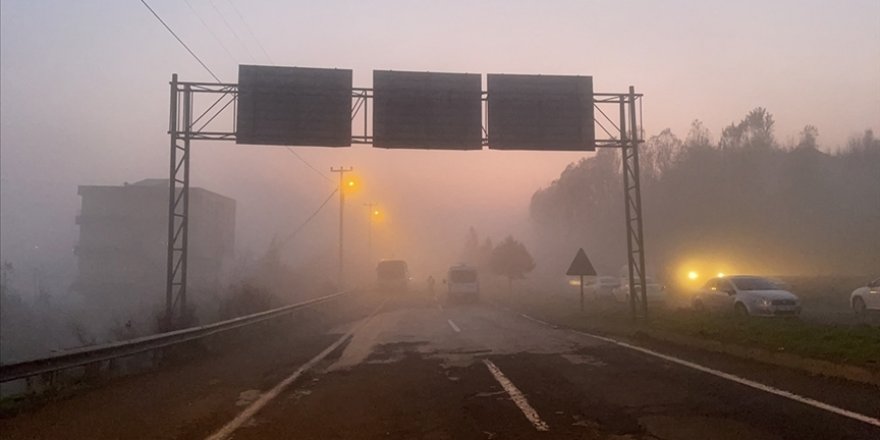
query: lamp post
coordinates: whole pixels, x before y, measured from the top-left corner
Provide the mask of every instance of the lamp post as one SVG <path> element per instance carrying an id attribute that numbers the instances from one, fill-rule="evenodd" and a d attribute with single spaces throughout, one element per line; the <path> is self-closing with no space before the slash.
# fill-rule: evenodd
<path id="1" fill-rule="evenodd" d="M 350 180 L 346 182 L 344 177 L 345 173 L 353 171 L 353 167 L 343 167 L 335 168 L 331 167 L 329 171 L 339 173 L 339 201 L 340 205 L 339 212 L 339 231 L 338 254 L 338 289 L 343 289 L 344 281 L 344 247 L 343 243 L 344 231 L 344 213 L 345 191 L 354 187 L 354 181 Z"/>
<path id="2" fill-rule="evenodd" d="M 368 260 L 369 264 L 372 264 L 372 227 L 373 221 L 380 213 L 377 208 L 379 204 L 372 202 L 363 204 L 368 208 L 368 232 L 367 236 L 368 240 Z"/>

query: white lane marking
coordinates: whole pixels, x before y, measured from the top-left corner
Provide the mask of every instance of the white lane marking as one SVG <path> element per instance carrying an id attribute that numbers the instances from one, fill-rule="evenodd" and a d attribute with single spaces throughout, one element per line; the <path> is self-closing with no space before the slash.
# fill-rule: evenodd
<path id="1" fill-rule="evenodd" d="M 459 327 L 450 319 L 446 320 L 455 332 L 459 332 L 461 331 Z"/>
<path id="2" fill-rule="evenodd" d="M 508 394 L 513 402 L 517 405 L 526 418 L 532 423 L 536 430 L 541 431 L 549 431 L 549 425 L 541 419 L 537 412 L 528 402 L 526 398 L 522 393 L 500 370 L 490 359 L 483 359 L 484 363 L 495 378 Z"/>
<path id="3" fill-rule="evenodd" d="M 520 316 L 527 319 L 552 328 L 555 329 L 559 327 L 555 325 L 550 323 L 530 316 L 522 313 L 519 313 Z"/>
<path id="4" fill-rule="evenodd" d="M 316 356 L 301 366 L 289 376 L 284 379 L 268 391 L 263 394 L 231 421 L 210 436 L 205 440 L 224 440 L 228 438 L 240 427 L 246 423 L 267 404 L 276 397 L 304 373 L 326 357 L 346 341 L 358 330 L 369 321 L 387 302 L 387 298 L 366 318 L 360 323 Z"/>
<path id="5" fill-rule="evenodd" d="M 772 394 L 783 397 L 833 413 L 872 425 L 880 427 L 880 419 L 868 416 L 841 408 L 810 398 L 744 378 L 685 360 L 613 339 L 577 330 L 570 330 L 576 333 L 656 357 L 693 369 Z M 524 314 L 520 315 L 534 321 L 541 322 Z"/>

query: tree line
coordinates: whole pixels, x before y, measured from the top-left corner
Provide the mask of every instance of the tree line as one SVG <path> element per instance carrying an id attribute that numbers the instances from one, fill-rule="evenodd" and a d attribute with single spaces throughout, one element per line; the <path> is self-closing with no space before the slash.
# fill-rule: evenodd
<path id="1" fill-rule="evenodd" d="M 475 229 L 471 227 L 467 234 L 462 252 L 462 261 L 484 273 L 488 273 L 506 278 L 508 283 L 508 290 L 512 291 L 512 284 L 514 280 L 522 279 L 536 267 L 534 260 L 524 244 L 509 235 L 497 245 L 493 245 L 491 238 L 487 237 L 481 242 Z"/>
<path id="2" fill-rule="evenodd" d="M 783 145 L 774 136 L 774 117 L 764 108 L 755 108 L 741 120 L 724 128 L 717 143 L 699 119 L 693 122 L 684 140 L 667 128 L 649 139 L 640 148 L 641 179 L 646 249 L 650 271 L 662 277 L 683 260 L 704 258 L 725 261 L 741 272 L 772 274 L 837 274 L 876 275 L 880 268 L 880 140 L 869 130 L 850 139 L 845 146 L 832 153 L 818 143 L 819 131 L 814 125 L 804 127 L 797 142 Z M 602 149 L 593 156 L 569 165 L 553 183 L 533 194 L 529 211 L 541 243 L 552 247 L 574 242 L 584 245 L 600 272 L 616 275 L 625 261 L 625 233 L 621 159 L 618 150 Z"/>

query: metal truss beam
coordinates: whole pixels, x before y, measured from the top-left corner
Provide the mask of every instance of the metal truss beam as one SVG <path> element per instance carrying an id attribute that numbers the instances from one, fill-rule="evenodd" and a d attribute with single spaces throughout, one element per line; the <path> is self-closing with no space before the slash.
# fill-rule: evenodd
<path id="1" fill-rule="evenodd" d="M 642 141 L 636 110 L 636 102 L 637 96 L 632 85 L 627 99 L 619 99 L 619 122 L 620 144 L 622 159 L 625 211 L 625 227 L 627 242 L 627 259 L 629 290 L 629 301 L 632 319 L 636 320 L 640 314 L 642 318 L 647 318 L 647 293 L 641 196 L 639 158 L 639 145 Z"/>
<path id="2" fill-rule="evenodd" d="M 190 161 L 190 133 L 192 125 L 192 87 L 184 83 L 182 94 L 176 73 L 172 76 L 171 87 L 169 131 L 170 138 L 168 227 L 166 269 L 166 308 L 162 325 L 164 332 L 187 325 L 187 269 L 189 213 Z"/>
<path id="3" fill-rule="evenodd" d="M 180 82 L 174 73 L 171 82 L 170 122 L 169 206 L 166 284 L 166 313 L 164 323 L 168 329 L 183 327 L 188 324 L 187 293 L 187 269 L 189 214 L 189 193 L 190 141 L 196 140 L 235 141 L 238 85 L 229 83 Z M 641 118 L 636 105 L 643 98 L 630 87 L 628 93 L 593 93 L 593 102 L 596 112 L 595 121 L 604 137 L 595 139 L 596 148 L 620 148 L 622 154 L 627 244 L 627 259 L 631 310 L 634 320 L 639 315 L 647 317 L 646 278 L 638 149 L 643 140 L 640 132 Z M 373 88 L 352 88 L 352 144 L 372 144 L 373 138 L 369 123 L 369 109 L 373 96 Z M 213 95 L 211 103 L 193 119 L 195 97 Z M 487 113 L 488 92 L 482 92 L 483 107 L 483 146 L 488 146 Z M 616 121 L 607 115 L 619 106 L 619 117 Z M 231 117 L 220 117 L 231 112 Z"/>

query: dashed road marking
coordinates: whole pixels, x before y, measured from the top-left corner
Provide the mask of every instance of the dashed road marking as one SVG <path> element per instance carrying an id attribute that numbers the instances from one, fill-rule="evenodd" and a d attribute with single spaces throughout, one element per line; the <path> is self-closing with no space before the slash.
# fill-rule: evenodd
<path id="1" fill-rule="evenodd" d="M 577 330 L 571 330 L 572 332 L 636 351 L 674 363 L 759 390 L 811 406 L 829 412 L 866 423 L 880 428 L 880 419 L 868 416 L 841 408 L 810 398 L 744 378 L 689 361 L 610 338 Z M 521 313 L 520 316 L 556 329 L 558 327 Z"/>
<path id="2" fill-rule="evenodd" d="M 556 329 L 559 327 L 555 325 L 550 323 L 530 316 L 522 313 L 519 313 L 520 316 L 526 319 L 533 321 L 542 325 L 550 327 L 554 329 Z"/>
<path id="3" fill-rule="evenodd" d="M 536 430 L 541 431 L 549 431 L 549 425 L 541 419 L 537 412 L 528 402 L 526 398 L 522 393 L 501 371 L 490 359 L 483 359 L 484 363 L 495 378 L 528 420 L 532 423 Z"/>
<path id="4" fill-rule="evenodd" d="M 447 320 L 447 321 L 451 327 L 455 332 L 461 332 L 461 329 L 450 319 Z"/>
<path id="5" fill-rule="evenodd" d="M 231 421 L 210 436 L 205 440 L 224 440 L 230 437 L 237 429 L 246 424 L 266 405 L 275 398 L 303 374 L 335 350 L 351 337 L 364 325 L 371 320 L 387 301 L 386 299 L 369 315 L 364 320 L 317 355 L 299 368 L 268 391 L 261 395 Z"/>

